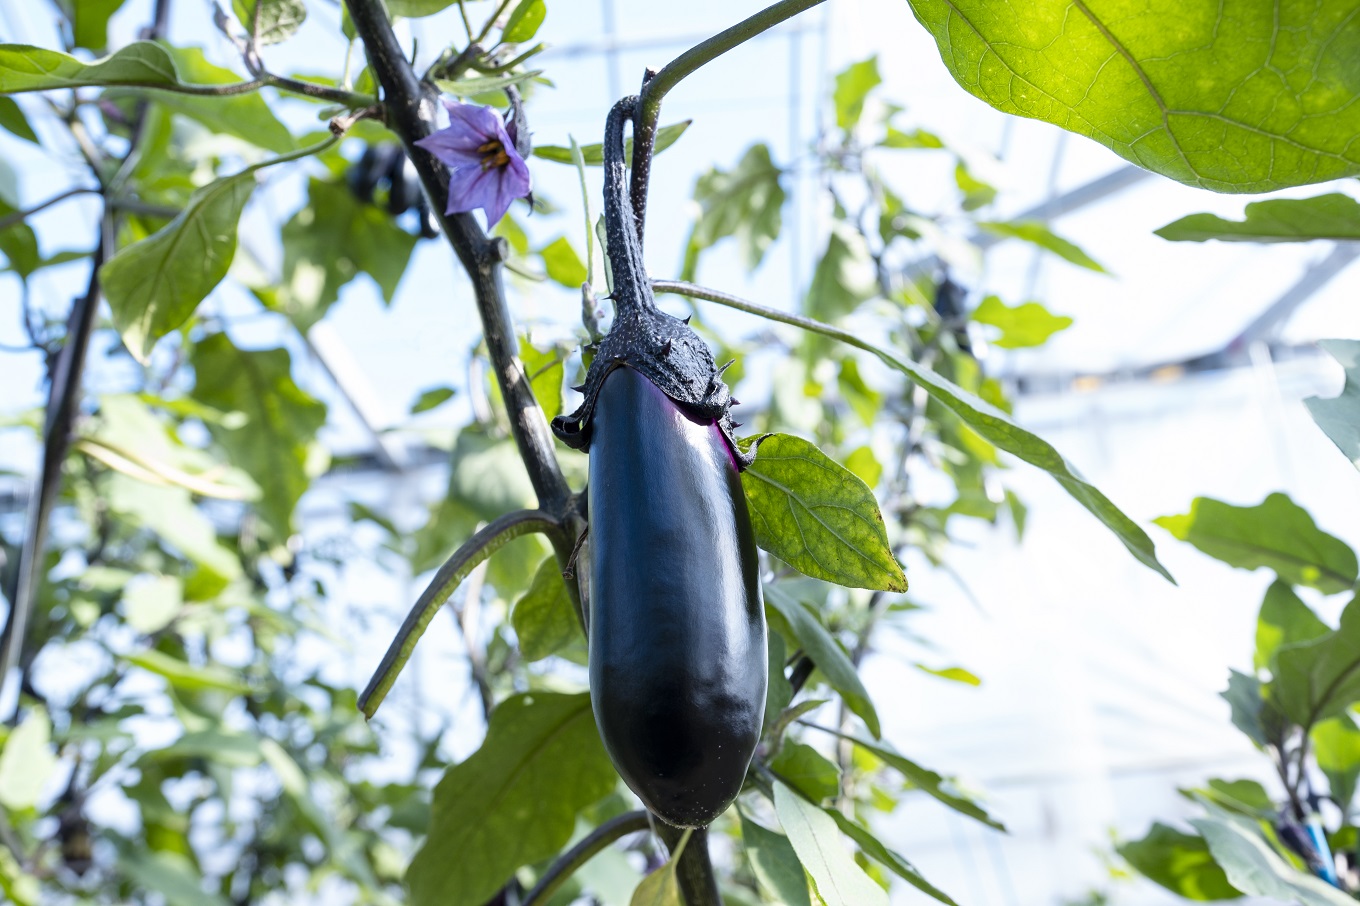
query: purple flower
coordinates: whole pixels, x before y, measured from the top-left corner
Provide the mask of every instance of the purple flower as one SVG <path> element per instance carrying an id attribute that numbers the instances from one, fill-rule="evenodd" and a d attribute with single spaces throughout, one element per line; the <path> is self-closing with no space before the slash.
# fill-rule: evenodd
<path id="1" fill-rule="evenodd" d="M 494 108 L 444 101 L 451 125 L 415 142 L 451 169 L 446 214 L 468 212 L 481 207 L 485 211 L 489 226 L 496 224 L 506 212 L 514 199 L 530 195 L 531 185 L 529 170 L 507 131 L 499 113 Z"/>

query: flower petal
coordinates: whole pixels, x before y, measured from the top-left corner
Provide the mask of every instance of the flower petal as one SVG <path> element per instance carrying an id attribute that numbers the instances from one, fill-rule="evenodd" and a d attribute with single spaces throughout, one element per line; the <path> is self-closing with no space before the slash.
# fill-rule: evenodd
<path id="1" fill-rule="evenodd" d="M 444 105 L 450 117 L 450 129 L 458 129 L 466 133 L 475 134 L 480 137 L 478 144 L 497 138 L 505 132 L 500 114 L 493 107 L 445 101 Z"/>
<path id="2" fill-rule="evenodd" d="M 480 139 L 458 131 L 451 127 L 436 132 L 413 143 L 422 148 L 449 167 L 480 166 L 481 154 L 476 150 L 481 143 Z"/>
<path id="3" fill-rule="evenodd" d="M 489 200 L 494 200 L 496 196 L 497 170 L 484 170 L 479 166 L 458 168 L 451 173 L 445 214 L 462 213 L 485 207 Z"/>

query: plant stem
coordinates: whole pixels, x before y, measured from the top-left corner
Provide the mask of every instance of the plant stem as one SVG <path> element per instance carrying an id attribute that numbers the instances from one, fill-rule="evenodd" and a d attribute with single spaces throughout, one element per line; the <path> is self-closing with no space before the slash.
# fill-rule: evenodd
<path id="1" fill-rule="evenodd" d="M 661 103 L 664 96 L 682 80 L 707 63 L 774 26 L 819 4 L 824 0 L 782 0 L 682 53 L 645 82 L 640 93 L 640 101 L 634 125 L 634 147 L 632 161 L 632 201 L 639 237 L 643 237 L 650 166 L 654 148 Z"/>
<path id="2" fill-rule="evenodd" d="M 673 827 L 656 818 L 654 822 L 657 832 L 672 853 L 680 846 L 686 834 L 691 835 L 676 866 L 677 878 L 682 898 L 686 906 L 722 906 L 723 902 L 711 861 L 709 852 L 707 828 L 688 830 Z"/>
<path id="3" fill-rule="evenodd" d="M 599 852 L 615 841 L 627 835 L 648 829 L 650 825 L 647 813 L 643 811 L 632 811 L 616 817 L 602 824 L 585 837 L 553 863 L 522 902 L 522 906 L 542 906 L 578 870 Z"/>
<path id="4" fill-rule="evenodd" d="M 559 534 L 560 522 L 542 510 L 520 510 L 498 518 L 474 534 L 444 563 L 411 609 L 358 702 L 359 707 L 366 717 L 371 719 L 391 688 L 434 615 L 471 571 L 509 541 L 526 534 L 535 533 Z"/>

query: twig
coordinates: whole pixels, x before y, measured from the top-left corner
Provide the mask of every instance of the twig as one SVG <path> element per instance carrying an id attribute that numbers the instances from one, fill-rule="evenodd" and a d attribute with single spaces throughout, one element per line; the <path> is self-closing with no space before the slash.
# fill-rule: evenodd
<path id="1" fill-rule="evenodd" d="M 631 195 L 639 237 L 643 236 L 649 176 L 662 98 L 686 77 L 707 63 L 774 26 L 818 4 L 824 0 L 782 0 L 684 52 L 647 80 L 642 88 L 634 128 Z"/>
<path id="2" fill-rule="evenodd" d="M 414 650 L 416 644 L 435 614 L 467 575 L 499 548 L 515 538 L 532 533 L 559 534 L 560 524 L 552 515 L 540 510 L 520 510 L 497 518 L 472 536 L 444 563 L 411 609 L 358 702 L 359 708 L 368 718 L 372 718 Z"/>
<path id="3" fill-rule="evenodd" d="M 615 841 L 627 835 L 650 829 L 649 815 L 643 811 L 633 811 L 618 816 L 600 825 L 555 861 L 541 877 L 522 902 L 522 906 L 541 906 L 548 901 L 565 882 L 590 859 Z"/>
<path id="4" fill-rule="evenodd" d="M 65 191 L 25 210 L 18 211 L 0 218 L 0 232 L 51 206 L 69 198 L 84 194 L 99 194 L 100 190 L 96 188 L 82 187 L 77 187 Z"/>

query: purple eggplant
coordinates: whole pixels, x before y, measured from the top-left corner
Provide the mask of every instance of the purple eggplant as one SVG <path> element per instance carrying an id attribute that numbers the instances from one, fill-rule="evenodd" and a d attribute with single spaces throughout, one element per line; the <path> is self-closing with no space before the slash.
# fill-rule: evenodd
<path id="1" fill-rule="evenodd" d="M 733 401 L 707 346 L 686 323 L 660 311 L 655 305 L 624 183 L 622 128 L 636 99 L 625 100 L 611 111 L 605 135 L 606 221 L 616 312 L 613 328 L 600 343 L 583 388 L 585 400 L 577 412 L 553 420 L 558 438 L 590 454 L 588 501 L 590 551 L 589 670 L 593 710 L 604 745 L 621 776 L 654 814 L 674 826 L 703 828 L 724 811 L 740 792 L 762 728 L 767 678 L 766 628 L 760 591 L 757 553 L 740 475 L 752 456 L 737 449 L 729 412 Z"/>

